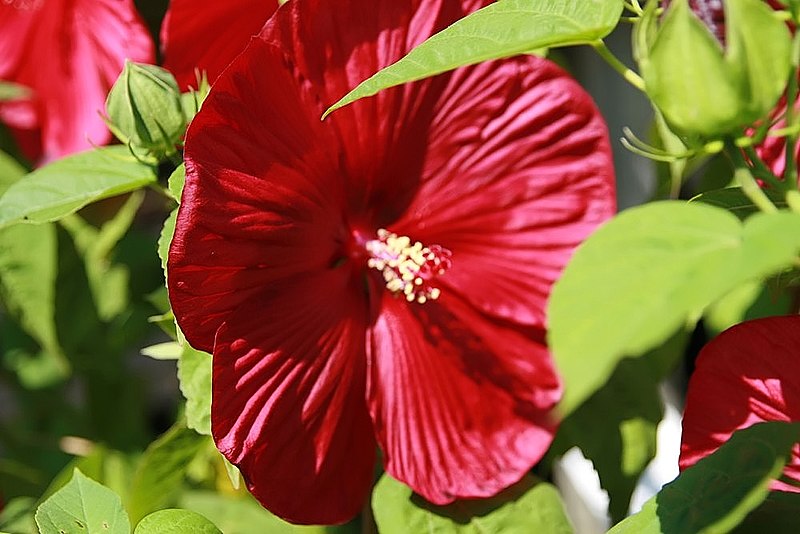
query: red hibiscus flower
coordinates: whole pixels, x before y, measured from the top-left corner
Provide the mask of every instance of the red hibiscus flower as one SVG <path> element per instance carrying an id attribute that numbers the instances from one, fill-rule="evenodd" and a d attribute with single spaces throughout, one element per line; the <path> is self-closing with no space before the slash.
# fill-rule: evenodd
<path id="1" fill-rule="evenodd" d="M 576 245 L 615 211 L 613 169 L 605 124 L 585 91 L 554 64 L 534 56 L 492 62 L 385 91 L 341 110 L 321 123 L 322 112 L 351 88 L 469 10 L 457 1 L 294 0 L 280 7 L 261 32 L 219 78 L 188 131 L 185 152 L 187 177 L 168 266 L 170 296 L 177 319 L 191 345 L 213 353 L 212 431 L 219 450 L 241 470 L 251 492 L 272 512 L 295 523 L 337 523 L 359 512 L 372 484 L 376 441 L 382 451 L 386 471 L 434 503 L 492 495 L 520 479 L 548 449 L 556 424 L 549 414 L 562 389 L 544 342 L 545 300 Z"/>
<path id="2" fill-rule="evenodd" d="M 680 469 L 685 469 L 716 450 L 736 431 L 764 421 L 800 421 L 800 374 L 797 370 L 800 359 L 800 316 L 784 316 L 755 320 L 737 325 L 719 335 L 702 350 L 690 381 L 684 416 L 680 461 Z M 791 459 L 783 475 L 800 482 L 800 455 L 796 446 Z M 777 490 L 800 492 L 800 488 L 776 480 L 771 487 Z"/>
<path id="3" fill-rule="evenodd" d="M 164 67 L 172 72 L 182 89 L 197 87 L 197 73 L 206 72 L 209 82 L 213 82 L 224 68 L 244 49 L 250 38 L 258 32 L 278 5 L 277 0 L 228 0 L 217 2 L 205 2 L 201 9 L 195 0 L 172 0 L 163 22 L 161 33 L 161 45 L 164 58 Z"/>
<path id="4" fill-rule="evenodd" d="M 7 0 L 0 3 L 0 80 L 10 81 L 30 88 L 31 95 L 19 101 L 0 103 L 0 120 L 10 127 L 26 156 L 35 162 L 44 162 L 106 142 L 111 138 L 101 116 L 107 93 L 121 71 L 126 58 L 142 62 L 153 61 L 153 43 L 130 0 Z"/>

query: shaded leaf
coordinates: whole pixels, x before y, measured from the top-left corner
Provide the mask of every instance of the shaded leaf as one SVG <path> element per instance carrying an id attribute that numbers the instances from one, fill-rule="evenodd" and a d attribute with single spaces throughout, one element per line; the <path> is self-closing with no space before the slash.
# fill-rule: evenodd
<path id="1" fill-rule="evenodd" d="M 0 151 L 0 195 L 1 197 L 11 185 L 23 177 L 26 173 L 26 169 L 7 153 Z"/>
<path id="2" fill-rule="evenodd" d="M 128 197 L 120 209 L 98 229 L 76 214 L 67 215 L 60 221 L 72 236 L 76 249 L 84 259 L 88 280 L 99 318 L 107 322 L 125 310 L 129 300 L 128 289 L 130 272 L 126 266 L 111 262 L 114 248 L 130 227 L 144 198 L 143 191 L 136 191 Z"/>
<path id="3" fill-rule="evenodd" d="M 208 439 L 181 425 L 177 424 L 151 444 L 142 457 L 134 475 L 126 504 L 132 519 L 135 523 L 148 514 L 157 510 L 173 504 L 177 494 L 181 487 L 190 461 L 202 450 Z"/>
<path id="4" fill-rule="evenodd" d="M 55 226 L 50 224 L 36 226 L 22 225 L 0 229 L 0 293 L 3 305 L 11 316 L 15 318 L 24 331 L 30 335 L 43 350 L 33 358 L 23 358 L 23 366 L 35 366 L 28 372 L 21 368 L 17 369 L 21 379 L 30 387 L 39 387 L 47 385 L 66 377 L 70 371 L 70 366 L 63 352 L 57 335 L 55 301 L 58 249 Z"/>
<path id="5" fill-rule="evenodd" d="M 655 455 L 657 427 L 663 416 L 663 408 L 658 388 L 661 380 L 671 371 L 682 356 L 688 337 L 688 332 L 682 330 L 676 334 L 663 346 L 639 358 L 626 358 L 620 362 L 604 386 L 561 422 L 555 439 L 548 453 L 548 459 L 562 455 L 575 446 L 579 447 L 587 459 L 591 460 L 599 476 L 602 487 L 609 493 L 609 512 L 613 521 L 619 521 L 627 515 L 631 497 L 641 475 Z"/>
<path id="6" fill-rule="evenodd" d="M 728 532 L 741 522 L 749 512 L 759 506 L 769 493 L 768 484 L 780 474 L 790 457 L 792 447 L 800 438 L 800 425 L 780 422 L 757 423 L 746 429 L 738 431 L 713 454 L 701 460 L 663 488 L 658 494 L 645 503 L 641 511 L 618 524 L 610 530 L 609 534 L 656 534 L 681 534 L 689 532 L 716 533 Z"/>

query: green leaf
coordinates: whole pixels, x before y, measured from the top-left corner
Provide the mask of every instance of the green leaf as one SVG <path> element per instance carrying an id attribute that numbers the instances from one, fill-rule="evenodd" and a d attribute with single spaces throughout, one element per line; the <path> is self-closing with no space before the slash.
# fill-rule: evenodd
<path id="1" fill-rule="evenodd" d="M 477 534 L 489 532 L 541 532 L 551 534 L 572 533 L 572 528 L 566 516 L 557 490 L 550 484 L 537 482 L 530 476 L 526 476 L 523 480 L 490 499 L 471 499 L 458 501 L 446 506 L 432 505 L 413 493 L 410 488 L 385 474 L 375 487 L 372 499 L 372 508 L 381 534 L 398 534 L 411 532 L 428 533 L 473 533 Z"/>
<path id="2" fill-rule="evenodd" d="M 76 248 L 84 260 L 89 283 L 99 318 L 107 322 L 124 311 L 129 303 L 128 290 L 130 273 L 126 266 L 112 262 L 112 257 L 115 247 L 129 229 L 144 198 L 144 191 L 136 191 L 127 197 L 125 202 L 112 218 L 104 223 L 99 229 L 88 223 L 77 214 L 66 215 L 60 222 L 72 236 Z"/>
<path id="3" fill-rule="evenodd" d="M 182 352 L 178 364 L 178 375 L 181 391 L 186 400 L 186 406 L 185 411 L 187 426 L 201 434 L 211 435 L 211 390 L 212 356 L 207 353 L 193 349 L 184 339 Z"/>
<path id="4" fill-rule="evenodd" d="M 31 497 L 17 497 L 7 501 L 0 513 L 0 529 L 3 533 L 8 532 L 12 532 L 18 534 L 36 534 L 37 531 L 34 518 L 35 499 Z"/>
<path id="5" fill-rule="evenodd" d="M 187 533 L 198 534 L 222 534 L 220 530 L 210 521 L 198 513 L 186 510 L 178 509 L 167 509 L 155 512 L 145 517 L 136 527 L 134 534 L 183 534 Z"/>
<path id="6" fill-rule="evenodd" d="M 771 6 L 760 0 L 728 0 L 725 5 L 726 47 L 726 60 L 733 70 L 738 69 L 745 116 L 760 118 L 774 107 L 785 89 L 791 70 L 792 38 L 788 27 Z"/>
<path id="7" fill-rule="evenodd" d="M 786 533 L 793 533 L 797 531 L 797 512 L 800 508 L 800 494 L 780 491 L 771 491 L 765 500 L 742 521 L 733 532 L 744 534 L 756 532 L 767 532 L 775 534 Z"/>
<path id="8" fill-rule="evenodd" d="M 128 499 L 126 504 L 133 522 L 138 522 L 143 516 L 174 503 L 177 493 L 182 486 L 189 463 L 202 449 L 208 439 L 192 430 L 176 424 L 148 447 L 141 459 L 132 480 Z"/>
<path id="9" fill-rule="evenodd" d="M 209 491 L 187 491 L 181 495 L 179 502 L 181 507 L 195 511 L 210 519 L 226 534 L 297 534 L 305 532 L 324 532 L 325 528 L 295 526 L 285 522 L 270 513 L 262 507 L 249 495 L 241 496 L 226 495 Z"/>
<path id="10" fill-rule="evenodd" d="M 800 426 L 796 423 L 771 422 L 757 424 L 737 432 L 713 454 L 703 459 L 683 473 L 647 502 L 639 513 L 628 518 L 610 530 L 608 534 L 700 533 L 719 533 L 728 532 L 738 524 L 768 496 L 770 482 L 779 475 L 790 458 L 793 445 L 800 439 Z"/>
<path id="11" fill-rule="evenodd" d="M 178 209 L 173 210 L 165 221 L 158 240 L 158 253 L 165 276 L 165 280 L 167 276 L 166 269 L 169 249 L 175 229 Z"/>
<path id="12" fill-rule="evenodd" d="M 500 0 L 454 23 L 413 49 L 408 55 L 364 81 L 328 109 L 323 117 L 337 109 L 387 88 L 436 75 L 459 67 L 530 52 L 535 49 L 589 43 L 603 38 L 617 25 L 624 3 L 618 0 Z"/>
<path id="13" fill-rule="evenodd" d="M 1 197 L 11 185 L 23 177 L 26 173 L 26 169 L 7 153 L 0 151 L 0 195 Z"/>
<path id="14" fill-rule="evenodd" d="M 138 189 L 156 181 L 156 175 L 151 167 L 138 161 L 121 145 L 95 149 L 58 160 L 29 174 L 9 187 L 5 194 L 0 198 L 0 228 L 20 222 L 40 223 L 59 219 L 92 202 Z"/>
<path id="15" fill-rule="evenodd" d="M 173 340 L 168 342 L 161 343 L 142 348 L 140 351 L 141 354 L 157 360 L 178 360 L 181 356 L 183 349 L 181 345 Z"/>
<path id="16" fill-rule="evenodd" d="M 84 476 L 79 470 L 75 469 L 72 481 L 54 494 L 39 507 L 35 515 L 35 520 L 42 534 L 130 534 L 130 523 L 118 495 L 102 485 Z"/>
<path id="17" fill-rule="evenodd" d="M 102 445 L 88 443 L 85 445 L 93 447 L 87 455 L 74 457 L 59 473 L 54 476 L 40 498 L 40 502 L 50 497 L 69 483 L 76 469 L 89 478 L 101 484 L 122 497 L 126 495 L 132 471 L 131 459 L 119 451 L 107 448 Z"/>
<path id="18" fill-rule="evenodd" d="M 689 202 L 700 202 L 728 210 L 739 218 L 743 220 L 752 215 L 759 212 L 759 208 L 753 203 L 751 199 L 744 194 L 741 187 L 729 187 L 705 192 L 692 198 Z M 783 193 L 774 190 L 764 189 L 763 191 L 777 207 L 782 208 L 787 206 Z"/>
<path id="19" fill-rule="evenodd" d="M 185 164 L 181 163 L 173 172 L 168 179 L 168 188 L 170 193 L 179 204 L 180 202 L 185 180 Z"/>
<path id="20" fill-rule="evenodd" d="M 13 100 L 17 100 L 28 97 L 31 93 L 31 91 L 28 87 L 4 80 L 0 80 L 0 102 Z"/>
<path id="21" fill-rule="evenodd" d="M 548 460 L 562 455 L 576 445 L 592 463 L 599 475 L 602 487 L 609 493 L 609 512 L 613 521 L 619 521 L 627 515 L 631 496 L 642 473 L 655 455 L 657 426 L 664 415 L 658 388 L 660 382 L 675 366 L 682 356 L 688 337 L 688 332 L 681 330 L 663 346 L 639 358 L 626 358 L 620 362 L 604 386 L 561 422 L 555 439 L 548 453 Z"/>
<path id="22" fill-rule="evenodd" d="M 35 358 L 24 358 L 23 367 L 17 367 L 21 379 L 30 387 L 44 386 L 69 376 L 70 366 L 61 347 L 57 334 L 55 308 L 55 292 L 58 260 L 56 229 L 51 223 L 37 226 L 21 225 L 0 229 L 0 294 L 4 306 L 10 315 L 15 318 L 24 331 L 32 337 L 43 349 Z M 30 367 L 30 372 L 25 372 L 24 367 Z"/>
<path id="23" fill-rule="evenodd" d="M 792 265 L 800 248 L 800 215 L 787 212 L 755 215 L 742 222 L 725 210 L 697 203 L 668 201 L 654 203 L 624 211 L 597 231 L 579 248 L 552 292 L 548 307 L 550 347 L 565 382 L 565 395 L 558 409 L 566 416 L 603 385 L 619 361 L 626 356 L 637 356 L 664 341 L 671 333 L 700 316 L 704 308 L 743 283 L 770 275 Z"/>

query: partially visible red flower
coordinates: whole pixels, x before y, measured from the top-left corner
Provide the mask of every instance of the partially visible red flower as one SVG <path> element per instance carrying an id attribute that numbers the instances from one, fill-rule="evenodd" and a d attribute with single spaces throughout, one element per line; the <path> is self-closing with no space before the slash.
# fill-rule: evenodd
<path id="1" fill-rule="evenodd" d="M 684 415 L 680 460 L 680 469 L 685 469 L 716 450 L 736 431 L 764 421 L 800 421 L 800 315 L 767 318 L 745 322 L 728 329 L 705 346 L 698 357 L 695 370 L 690 380 Z M 800 452 L 796 446 L 789 464 L 785 467 L 784 475 L 800 483 Z M 771 487 L 776 490 L 800 492 L 800 488 L 776 480 Z"/>
<path id="2" fill-rule="evenodd" d="M 152 40 L 135 10 L 132 0 L 6 0 L 0 3 L 0 80 L 15 82 L 31 89 L 31 97 L 15 102 L 0 102 L 0 120 L 10 127 L 26 156 L 35 162 L 44 162 L 106 142 L 111 138 L 101 116 L 107 93 L 121 71 L 126 58 L 141 62 L 152 62 L 154 53 Z"/>
<path id="3" fill-rule="evenodd" d="M 212 432 L 219 450 L 241 470 L 251 492 L 276 515 L 298 523 L 337 523 L 359 512 L 372 484 L 376 440 L 382 451 L 386 471 L 434 503 L 492 495 L 520 479 L 550 446 L 556 424 L 549 413 L 562 390 L 545 344 L 545 303 L 551 287 L 580 241 L 615 212 L 613 167 L 605 124 L 587 93 L 557 66 L 533 55 L 491 62 L 384 91 L 341 110 L 321 123 L 322 111 L 354 86 L 472 8 L 455 0 L 293 0 L 278 9 L 260 34 L 220 76 L 188 131 L 185 148 L 187 176 L 168 265 L 170 298 L 180 326 L 193 347 L 213 352 Z"/>
<path id="4" fill-rule="evenodd" d="M 164 67 L 172 72 L 182 89 L 197 87 L 197 72 L 205 72 L 211 84 L 221 72 L 245 47 L 253 35 L 257 34 L 278 5 L 277 0 L 231 0 L 204 2 L 201 7 L 196 0 L 172 0 L 162 24 L 161 37 L 161 46 L 164 58 Z"/>
<path id="5" fill-rule="evenodd" d="M 761 144 L 756 146 L 756 151 L 758 155 L 774 174 L 778 177 L 783 177 L 785 169 L 786 155 L 786 137 L 782 136 L 768 135 Z M 785 114 L 786 110 L 786 103 L 785 98 L 782 98 L 778 106 L 772 111 L 771 116 L 775 122 L 769 131 L 774 132 L 786 128 L 786 121 L 782 118 Z M 800 143 L 795 148 L 796 157 L 800 157 Z M 796 113 L 800 113 L 800 102 L 797 102 L 795 106 Z"/>

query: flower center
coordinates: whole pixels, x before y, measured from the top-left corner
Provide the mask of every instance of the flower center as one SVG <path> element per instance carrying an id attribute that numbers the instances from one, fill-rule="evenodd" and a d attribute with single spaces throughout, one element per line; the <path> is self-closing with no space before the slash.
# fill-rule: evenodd
<path id="1" fill-rule="evenodd" d="M 367 262 L 368 267 L 375 269 L 382 274 L 387 289 L 394 294 L 404 296 L 407 301 L 423 304 L 429 300 L 435 300 L 440 296 L 441 290 L 432 284 L 437 277 L 445 273 L 450 266 L 452 253 L 447 249 L 437 245 L 428 247 L 419 242 L 412 242 L 408 236 L 399 236 L 384 229 L 378 229 L 378 238 L 366 242 L 365 247 L 370 256 Z"/>

